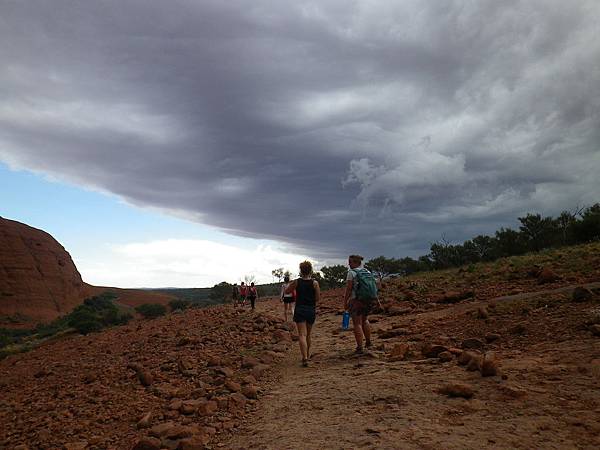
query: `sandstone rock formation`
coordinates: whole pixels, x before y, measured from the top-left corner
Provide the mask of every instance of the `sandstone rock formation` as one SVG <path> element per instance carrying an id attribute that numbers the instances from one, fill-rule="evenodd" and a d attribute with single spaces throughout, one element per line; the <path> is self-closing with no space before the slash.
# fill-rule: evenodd
<path id="1" fill-rule="evenodd" d="M 49 321 L 72 310 L 89 294 L 90 287 L 83 282 L 81 276 L 67 251 L 48 233 L 18 222 L 0 217 L 0 318 L 27 321 L 31 324 L 42 321 Z"/>

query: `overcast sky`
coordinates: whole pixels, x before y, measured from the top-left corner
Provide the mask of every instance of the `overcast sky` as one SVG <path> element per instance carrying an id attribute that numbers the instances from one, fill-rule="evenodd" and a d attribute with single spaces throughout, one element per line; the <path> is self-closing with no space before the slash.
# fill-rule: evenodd
<path id="1" fill-rule="evenodd" d="M 14 168 L 34 171 L 86 188 L 112 193 L 130 204 L 153 208 L 236 235 L 284 243 L 289 250 L 321 260 L 334 260 L 358 251 L 368 257 L 420 255 L 442 235 L 457 242 L 516 223 L 516 217 L 528 211 L 549 214 L 600 201 L 600 4 L 597 0 L 457 1 L 161 1 L 0 1 L 0 160 Z"/>

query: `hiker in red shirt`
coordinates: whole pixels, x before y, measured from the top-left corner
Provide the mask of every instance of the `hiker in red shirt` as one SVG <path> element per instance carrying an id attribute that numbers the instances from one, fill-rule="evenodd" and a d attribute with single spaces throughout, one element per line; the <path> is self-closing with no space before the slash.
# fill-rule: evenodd
<path id="1" fill-rule="evenodd" d="M 254 310 L 255 308 L 255 301 L 257 300 L 258 296 L 257 289 L 254 284 L 254 282 L 252 282 L 248 289 L 248 292 L 247 297 L 250 301 L 251 305 L 251 309 Z"/>
<path id="2" fill-rule="evenodd" d="M 248 286 L 243 282 L 241 282 L 240 291 L 240 297 L 241 305 L 245 307 L 246 301 L 248 290 Z"/>

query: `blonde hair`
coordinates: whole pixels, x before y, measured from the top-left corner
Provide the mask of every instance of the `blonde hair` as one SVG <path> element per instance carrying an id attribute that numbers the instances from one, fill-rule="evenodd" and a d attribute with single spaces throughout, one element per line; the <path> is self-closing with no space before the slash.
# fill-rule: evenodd
<path id="1" fill-rule="evenodd" d="M 310 261 L 302 261 L 299 266 L 300 270 L 300 274 L 304 277 L 306 277 L 312 274 L 313 273 L 313 269 L 312 264 Z"/>

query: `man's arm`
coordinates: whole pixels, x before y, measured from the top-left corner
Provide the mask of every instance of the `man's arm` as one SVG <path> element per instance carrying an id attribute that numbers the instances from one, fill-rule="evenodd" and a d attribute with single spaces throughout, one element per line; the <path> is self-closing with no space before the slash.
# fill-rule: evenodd
<path id="1" fill-rule="evenodd" d="M 353 280 L 348 280 L 346 286 L 346 288 L 344 296 L 344 309 L 347 310 L 348 308 L 348 304 L 350 297 L 352 293 L 353 284 Z"/>

